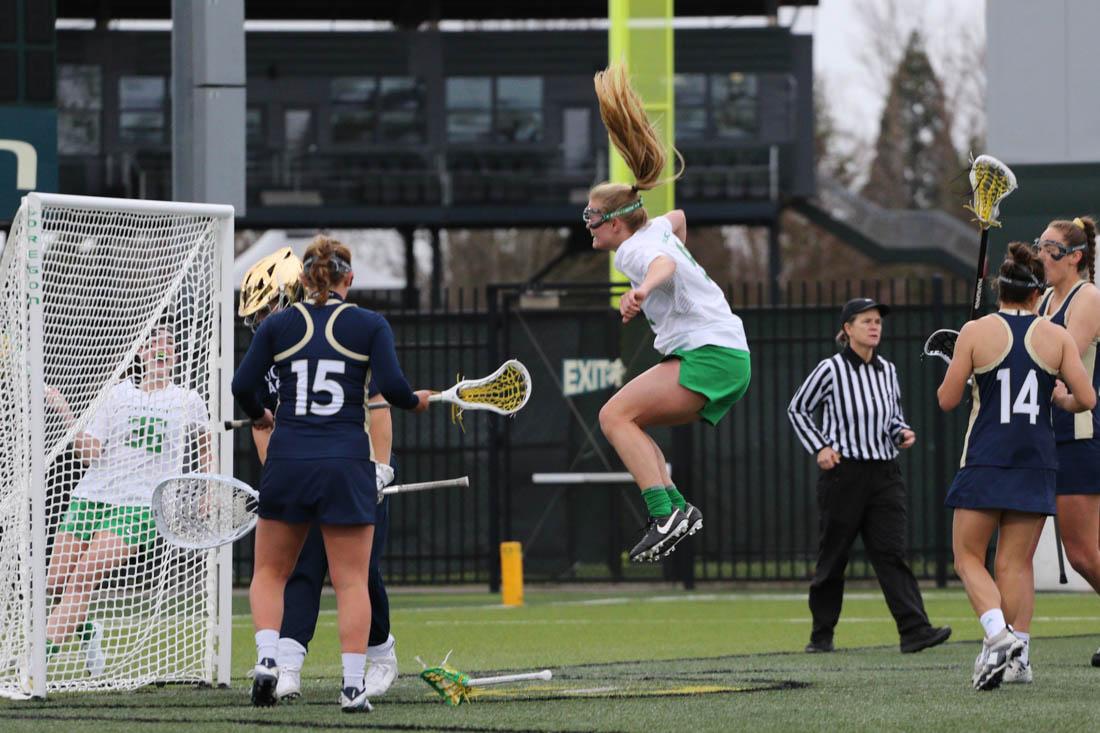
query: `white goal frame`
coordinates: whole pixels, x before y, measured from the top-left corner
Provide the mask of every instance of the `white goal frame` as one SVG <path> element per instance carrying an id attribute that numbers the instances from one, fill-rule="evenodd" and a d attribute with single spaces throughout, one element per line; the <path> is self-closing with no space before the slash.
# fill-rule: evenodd
<path id="1" fill-rule="evenodd" d="M 29 601 L 28 655 L 23 659 L 28 672 L 19 690 L 0 689 L 0 696 L 17 699 L 44 698 L 48 693 L 46 624 L 47 616 L 46 574 L 47 562 L 47 469 L 45 450 L 44 319 L 43 270 L 46 242 L 43 233 L 43 211 L 49 207 L 142 215 L 198 216 L 216 219 L 216 252 L 214 256 L 214 293 L 220 293 L 213 325 L 217 346 L 210 349 L 212 362 L 206 372 L 209 397 L 207 407 L 213 418 L 232 414 L 231 378 L 234 354 L 233 294 L 234 216 L 233 206 L 30 193 L 24 196 L 16 222 L 22 215 L 23 237 L 26 241 L 25 295 L 29 334 L 27 357 L 29 392 L 29 465 L 30 547 L 25 549 L 31 561 L 30 586 L 19 589 Z M 230 679 L 232 612 L 232 546 L 206 551 L 207 607 L 212 611 L 209 626 L 214 631 L 208 643 L 207 679 L 194 681 L 228 686 Z M 233 437 L 231 431 L 210 436 L 214 471 L 231 475 L 233 468 Z M 0 260 L 0 270 L 18 253 L 14 225 Z"/>

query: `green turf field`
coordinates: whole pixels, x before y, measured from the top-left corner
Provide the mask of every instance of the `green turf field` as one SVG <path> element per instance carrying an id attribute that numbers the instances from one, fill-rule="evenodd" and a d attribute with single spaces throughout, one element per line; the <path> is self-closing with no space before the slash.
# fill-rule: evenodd
<path id="1" fill-rule="evenodd" d="M 249 708 L 247 671 L 253 660 L 252 629 L 243 598 L 235 622 L 233 689 L 152 688 L 126 694 L 55 695 L 43 703 L 0 702 L 0 731 L 188 731 L 340 729 L 504 731 L 611 731 L 842 730 L 983 731 L 1027 727 L 1041 730 L 1094 731 L 1100 728 L 1100 671 L 1088 663 L 1100 640 L 1100 601 L 1093 594 L 1040 594 L 1032 650 L 1035 683 L 979 694 L 968 684 L 981 630 L 961 590 L 929 591 L 924 597 L 934 624 L 950 624 L 956 632 L 947 645 L 914 655 L 900 655 L 894 625 L 877 590 L 850 590 L 836 638 L 838 652 L 827 655 L 802 654 L 810 627 L 804 592 L 686 592 L 670 589 L 645 592 L 627 588 L 605 592 L 528 592 L 526 607 L 505 609 L 486 593 L 395 593 L 392 598 L 393 626 L 403 676 L 369 715 L 342 715 L 336 703 L 340 672 L 332 597 L 328 598 L 303 676 L 304 697 L 295 704 L 264 710 Z M 552 668 L 554 680 L 486 690 L 467 706 L 448 708 L 414 674 L 421 669 L 414 656 L 435 664 L 452 648 L 451 665 L 475 673 Z"/>

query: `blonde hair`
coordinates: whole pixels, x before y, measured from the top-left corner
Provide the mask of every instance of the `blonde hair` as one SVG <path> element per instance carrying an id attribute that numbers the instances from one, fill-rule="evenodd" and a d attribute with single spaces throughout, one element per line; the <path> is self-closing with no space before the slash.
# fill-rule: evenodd
<path id="1" fill-rule="evenodd" d="M 660 179 L 668 160 L 664 146 L 655 128 L 646 115 L 643 103 L 631 84 L 625 67 L 620 64 L 612 64 L 594 76 L 594 85 L 602 119 L 614 146 L 623 158 L 636 181 L 634 185 L 604 182 L 590 189 L 590 198 L 599 200 L 607 212 L 614 211 L 636 200 L 639 191 L 652 189 L 662 184 L 676 180 L 683 175 L 684 167 L 683 158 L 677 149 L 672 150 L 681 165 L 672 177 Z M 648 215 L 643 207 L 620 217 L 631 231 L 635 231 L 646 223 Z"/>
<path id="2" fill-rule="evenodd" d="M 351 271 L 351 254 L 349 248 L 337 240 L 323 235 L 318 235 L 309 244 L 303 256 L 303 267 L 302 282 L 306 289 L 314 298 L 317 304 L 324 305 L 327 301 L 329 291 L 335 286 L 340 285 Z"/>

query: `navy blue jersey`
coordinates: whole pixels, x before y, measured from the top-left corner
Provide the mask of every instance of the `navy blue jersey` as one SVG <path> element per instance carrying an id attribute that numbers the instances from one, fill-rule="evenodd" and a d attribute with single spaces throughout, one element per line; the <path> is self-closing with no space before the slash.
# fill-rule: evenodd
<path id="1" fill-rule="evenodd" d="M 1055 371 L 1037 360 L 1030 343 L 1039 318 L 1033 314 L 1013 315 L 1002 312 L 996 315 L 1003 320 L 1009 333 L 1009 344 L 1005 354 L 999 361 L 975 371 L 972 389 L 973 405 L 961 463 L 961 467 L 986 466 L 1039 469 L 1056 469 L 1058 465 L 1054 437 L 1051 427 L 1051 399 L 1056 377 Z"/>
<path id="2" fill-rule="evenodd" d="M 279 382 L 277 371 L 275 366 L 273 365 L 264 376 L 263 382 L 257 390 L 256 397 L 260 402 L 264 408 L 270 410 L 273 414 L 277 411 Z M 368 397 L 373 397 L 378 394 L 378 389 L 373 379 L 371 379 L 368 385 Z"/>
<path id="3" fill-rule="evenodd" d="M 255 393 L 273 364 L 278 381 L 278 406 L 275 413 L 276 425 L 269 447 L 270 454 L 282 459 L 357 458 L 369 456 L 368 411 L 365 407 L 368 381 L 373 377 L 379 392 L 393 405 L 410 410 L 419 403 L 398 366 L 392 332 L 384 318 L 375 312 L 347 304 L 333 294 L 324 306 L 300 303 L 266 318 L 261 324 L 232 382 L 233 393 L 245 412 L 254 419 L 263 415 L 263 406 Z"/>
<path id="4" fill-rule="evenodd" d="M 1079 413 L 1070 413 L 1054 406 L 1053 411 L 1053 422 L 1056 441 L 1060 443 L 1089 439 L 1100 436 L 1100 412 L 1096 409 Z M 1066 327 L 1066 314 L 1071 302 L 1086 282 L 1083 281 L 1074 286 L 1059 309 L 1053 314 L 1047 313 L 1053 294 L 1053 289 L 1047 292 L 1039 306 L 1039 314 L 1050 319 L 1054 324 Z M 1096 369 L 1097 355 L 1097 339 L 1093 338 L 1082 357 L 1086 371 L 1095 390 L 1100 388 L 1100 372 Z"/>

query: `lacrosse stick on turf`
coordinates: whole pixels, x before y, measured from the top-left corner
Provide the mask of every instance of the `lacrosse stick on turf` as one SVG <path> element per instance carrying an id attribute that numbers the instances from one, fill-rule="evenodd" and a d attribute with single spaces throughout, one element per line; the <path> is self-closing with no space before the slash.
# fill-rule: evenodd
<path id="1" fill-rule="evenodd" d="M 249 485 L 232 477 L 205 473 L 193 473 L 169 477 L 160 482 L 154 490 L 151 501 L 151 511 L 158 531 L 169 544 L 186 549 L 209 549 L 232 543 L 250 532 L 256 524 L 259 493 Z M 386 496 L 434 489 L 469 486 L 469 478 L 465 476 L 455 479 L 404 484 L 385 487 L 381 492 Z"/>
<path id="2" fill-rule="evenodd" d="M 470 692 L 476 687 L 532 680 L 552 680 L 552 671 L 547 669 L 536 672 L 478 678 L 472 678 L 464 673 L 447 666 L 447 660 L 452 652 L 448 652 L 440 666 L 428 668 L 418 656 L 417 660 L 426 668 L 421 672 L 420 677 L 451 706 L 457 706 L 470 700 Z"/>
<path id="3" fill-rule="evenodd" d="M 466 410 L 485 410 L 511 417 L 526 405 L 532 390 L 530 373 L 519 360 L 512 359 L 507 361 L 491 374 L 479 379 L 461 379 L 452 387 L 440 393 L 431 395 L 429 401 L 451 404 L 453 420 L 460 421 L 462 412 Z M 228 420 L 216 426 L 226 430 L 230 430 L 251 425 L 251 419 Z M 373 402 L 368 404 L 369 409 L 383 409 L 391 406 L 385 402 Z"/>
<path id="4" fill-rule="evenodd" d="M 981 155 L 972 161 L 969 177 L 972 189 L 972 203 L 964 207 L 975 214 L 981 233 L 974 299 L 968 320 L 974 320 L 981 305 L 983 283 L 986 275 L 988 238 L 990 227 L 999 227 L 1000 223 L 997 219 L 1000 202 L 1017 188 L 1016 177 L 1007 165 L 990 155 Z"/>

